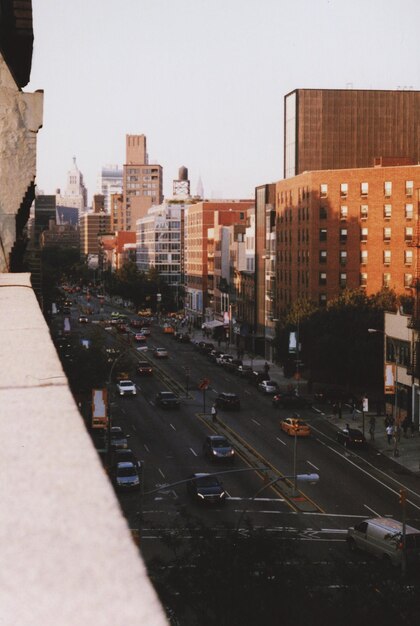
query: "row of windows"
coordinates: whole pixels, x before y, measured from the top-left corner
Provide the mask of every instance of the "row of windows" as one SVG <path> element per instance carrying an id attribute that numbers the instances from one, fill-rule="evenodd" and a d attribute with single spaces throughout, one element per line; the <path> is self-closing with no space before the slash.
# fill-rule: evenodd
<path id="1" fill-rule="evenodd" d="M 338 277 L 339 287 L 346 287 L 348 279 L 346 272 L 340 272 Z M 413 282 L 413 274 L 409 273 L 404 273 L 404 286 L 408 288 L 412 286 Z M 384 287 L 391 287 L 391 273 L 383 273 L 382 278 L 382 283 Z M 319 272 L 319 286 L 327 286 L 327 272 Z M 367 286 L 368 277 L 368 273 L 360 273 L 359 282 L 360 280 L 360 286 L 364 287 Z M 330 278 L 331 281 L 331 275 Z"/>
<path id="2" fill-rule="evenodd" d="M 392 216 L 392 204 L 383 204 L 383 217 L 386 219 L 390 219 Z M 413 204 L 409 203 L 405 205 L 405 219 L 413 219 Z M 360 218 L 363 220 L 368 218 L 369 209 L 368 205 L 360 205 Z M 340 205 L 340 220 L 347 220 L 348 216 L 348 205 Z M 324 220 L 327 216 L 326 210 L 323 206 L 320 210 L 320 218 Z"/>
<path id="3" fill-rule="evenodd" d="M 414 259 L 413 250 L 404 250 L 404 263 L 407 265 L 411 265 Z M 391 250 L 383 250 L 383 263 L 390 264 L 392 257 Z M 347 251 L 339 251 L 339 260 L 340 264 L 345 265 L 347 261 L 348 256 Z M 327 262 L 327 250 L 319 250 L 319 263 L 324 264 Z M 360 253 L 360 260 L 361 264 L 367 264 L 368 260 L 368 251 L 363 249 Z M 298 263 L 300 259 L 298 252 Z"/>
<path id="4" fill-rule="evenodd" d="M 392 195 L 393 185 L 392 181 L 384 181 L 383 186 L 383 192 L 385 197 L 389 197 Z M 405 180 L 405 194 L 408 196 L 412 196 L 414 192 L 414 184 L 412 180 Z M 362 197 L 368 196 L 369 190 L 369 182 L 361 182 L 359 188 L 359 192 Z M 348 197 L 349 187 L 348 183 L 340 183 L 340 197 Z M 328 196 L 328 184 L 323 182 L 320 186 L 319 194 L 322 199 Z"/>
<path id="5" fill-rule="evenodd" d="M 340 228 L 339 233 L 339 241 L 342 243 L 346 243 L 348 236 L 348 228 Z M 404 235 L 405 237 L 405 241 L 412 241 L 413 239 L 414 231 L 413 227 L 405 227 Z M 391 239 L 392 231 L 391 227 L 383 227 L 383 241 L 390 241 Z M 366 242 L 368 238 L 368 234 L 369 230 L 367 227 L 362 227 L 360 230 L 360 239 L 362 242 Z M 327 229 L 325 228 L 323 229 L 319 229 L 319 241 L 327 241 Z"/>

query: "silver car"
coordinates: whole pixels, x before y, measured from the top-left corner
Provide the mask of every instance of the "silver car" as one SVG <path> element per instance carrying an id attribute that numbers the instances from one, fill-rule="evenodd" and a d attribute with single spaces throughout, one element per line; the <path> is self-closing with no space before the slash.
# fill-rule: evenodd
<path id="1" fill-rule="evenodd" d="M 140 478 L 138 468 L 133 462 L 127 461 L 125 462 L 120 462 L 116 465 L 113 478 L 116 488 L 122 490 L 135 489 L 140 487 Z"/>

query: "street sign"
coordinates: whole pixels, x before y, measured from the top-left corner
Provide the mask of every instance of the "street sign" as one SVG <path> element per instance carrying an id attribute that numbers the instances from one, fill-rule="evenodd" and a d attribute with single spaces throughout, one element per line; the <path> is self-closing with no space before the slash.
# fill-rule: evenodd
<path id="1" fill-rule="evenodd" d="M 200 390 L 207 390 L 209 386 L 210 382 L 209 379 L 205 378 L 199 382 L 199 386 L 198 384 Z"/>

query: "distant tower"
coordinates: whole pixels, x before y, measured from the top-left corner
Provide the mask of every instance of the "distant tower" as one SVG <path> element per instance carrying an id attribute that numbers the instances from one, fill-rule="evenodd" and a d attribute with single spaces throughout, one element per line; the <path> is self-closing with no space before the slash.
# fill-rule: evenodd
<path id="1" fill-rule="evenodd" d="M 202 181 L 200 175 L 197 185 L 197 191 L 196 195 L 200 198 L 204 199 L 204 190 Z"/>
<path id="2" fill-rule="evenodd" d="M 178 174 L 178 180 L 173 180 L 173 196 L 176 197 L 176 196 L 189 197 L 190 195 L 190 182 L 188 178 L 188 169 L 184 166 L 180 166 Z"/>
<path id="3" fill-rule="evenodd" d="M 87 190 L 84 184 L 83 176 L 76 164 L 76 157 L 73 157 L 73 167 L 67 172 L 67 183 L 64 195 L 56 195 L 56 202 L 57 206 L 64 206 L 77 208 L 81 212 L 85 210 L 87 206 Z"/>

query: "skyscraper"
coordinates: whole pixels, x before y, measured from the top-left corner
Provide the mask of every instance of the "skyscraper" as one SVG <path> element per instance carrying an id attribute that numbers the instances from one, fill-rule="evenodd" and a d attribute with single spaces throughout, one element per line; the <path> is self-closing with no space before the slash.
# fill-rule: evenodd
<path id="1" fill-rule="evenodd" d="M 395 165 L 406 165 L 420 162 L 420 91 L 406 91 L 297 89 L 286 95 L 284 101 L 284 177 L 289 178 L 307 171 L 372 167 L 376 157 L 392 157 Z"/>
<path id="2" fill-rule="evenodd" d="M 155 164 L 149 164 L 148 156 L 146 146 L 146 135 L 126 135 L 126 163 L 123 167 L 123 230 L 129 231 L 131 230 L 135 231 L 136 220 L 146 215 L 148 209 L 153 205 L 158 205 L 163 202 L 162 181 L 162 166 Z"/>
<path id="3" fill-rule="evenodd" d="M 59 189 L 57 190 L 56 199 L 57 207 L 73 207 L 79 209 L 79 214 L 87 209 L 87 189 L 84 184 L 83 175 L 78 168 L 76 161 L 76 157 L 73 157 L 73 165 L 67 174 L 67 183 L 65 192 L 62 196 Z"/>
<path id="4" fill-rule="evenodd" d="M 104 196 L 105 200 L 105 210 L 108 214 L 110 211 L 110 195 L 116 193 L 121 194 L 123 187 L 123 169 L 117 165 L 106 165 L 101 168 L 101 173 L 98 182 L 98 192 Z"/>

